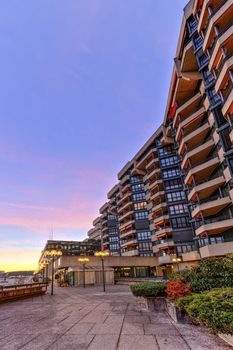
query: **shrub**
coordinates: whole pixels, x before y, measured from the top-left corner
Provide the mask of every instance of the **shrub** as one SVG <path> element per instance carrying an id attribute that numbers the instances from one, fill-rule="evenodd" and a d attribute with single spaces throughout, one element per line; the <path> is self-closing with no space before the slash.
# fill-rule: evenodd
<path id="1" fill-rule="evenodd" d="M 220 288 L 218 289 L 212 289 L 211 291 L 205 292 L 201 294 L 195 294 L 181 298 L 175 302 L 178 308 L 185 311 L 189 316 L 193 319 L 194 323 L 206 326 L 214 333 L 222 333 L 229 334 L 233 335 L 233 288 Z"/>
<path id="2" fill-rule="evenodd" d="M 233 287 L 233 255 L 231 254 L 223 258 L 217 258 L 206 260 L 201 261 L 199 265 L 195 266 L 188 270 L 184 270 L 173 274 L 173 279 L 180 279 L 187 284 L 191 286 L 193 292 L 199 293 L 205 291 L 210 290 L 214 288 L 229 287 Z"/>
<path id="3" fill-rule="evenodd" d="M 191 294 L 192 289 L 191 288 L 191 287 L 184 282 L 180 280 L 170 280 L 167 285 L 166 287 L 166 291 L 169 298 L 169 299 L 174 300 L 176 300 L 186 295 Z"/>
<path id="4" fill-rule="evenodd" d="M 166 291 L 165 293 L 166 285 L 166 284 L 161 282 L 158 282 L 154 283 L 143 283 L 132 285 L 130 287 L 132 292 L 134 296 L 138 297 L 142 296 L 143 297 L 162 297 L 166 296 Z"/>

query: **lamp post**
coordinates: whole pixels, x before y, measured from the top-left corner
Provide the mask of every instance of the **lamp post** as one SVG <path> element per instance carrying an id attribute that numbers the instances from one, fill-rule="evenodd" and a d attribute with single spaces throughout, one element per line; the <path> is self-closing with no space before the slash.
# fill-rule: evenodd
<path id="1" fill-rule="evenodd" d="M 182 258 L 176 257 L 178 258 L 173 258 L 172 261 L 176 263 L 177 263 L 178 272 L 179 270 L 180 272 L 179 264 L 182 260 L 180 259 Z"/>
<path id="2" fill-rule="evenodd" d="M 78 259 L 79 261 L 83 266 L 83 286 L 85 289 L 85 266 L 87 262 L 88 264 L 89 260 L 89 259 L 85 257 L 80 258 Z"/>
<path id="3" fill-rule="evenodd" d="M 103 290 L 105 293 L 105 277 L 104 262 L 104 257 L 105 257 L 109 256 L 109 252 L 105 251 L 98 251 L 100 252 L 95 252 L 94 256 L 95 255 L 97 257 L 101 257 L 102 267 L 103 284 Z"/>
<path id="4" fill-rule="evenodd" d="M 51 295 L 55 294 L 54 293 L 53 290 L 54 292 L 54 265 L 55 257 L 61 256 L 62 255 L 62 251 L 58 250 L 50 250 L 48 251 L 47 251 L 45 255 L 52 258 L 52 273 L 51 290 Z"/>

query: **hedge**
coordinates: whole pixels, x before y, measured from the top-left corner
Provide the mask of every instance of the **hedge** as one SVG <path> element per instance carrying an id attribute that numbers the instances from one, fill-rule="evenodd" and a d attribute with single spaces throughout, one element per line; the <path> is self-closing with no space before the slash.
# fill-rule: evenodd
<path id="1" fill-rule="evenodd" d="M 189 296 L 186 296 L 175 301 L 176 306 L 180 309 L 186 311 L 186 312 L 196 324 L 208 327 L 213 333 L 223 333 L 233 335 L 233 288 L 220 288 L 216 289 L 213 289 L 210 291 L 199 294 L 193 294 Z"/>
<path id="2" fill-rule="evenodd" d="M 166 283 L 158 282 L 154 283 L 143 283 L 132 285 L 130 287 L 132 292 L 134 296 L 138 297 L 142 296 L 143 297 L 165 297 L 166 295 L 165 288 L 166 290 Z"/>
<path id="3" fill-rule="evenodd" d="M 195 266 L 188 270 L 181 271 L 173 274 L 172 279 L 179 279 L 183 281 L 191 287 L 193 292 L 199 293 L 205 291 L 215 288 L 229 287 L 233 287 L 233 253 L 223 258 L 215 258 L 201 261 L 199 265 Z"/>

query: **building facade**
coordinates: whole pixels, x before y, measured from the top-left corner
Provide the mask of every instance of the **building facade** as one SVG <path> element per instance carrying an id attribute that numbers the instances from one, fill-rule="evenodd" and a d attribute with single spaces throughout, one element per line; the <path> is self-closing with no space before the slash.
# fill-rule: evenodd
<path id="1" fill-rule="evenodd" d="M 113 254 L 113 250 L 110 246 L 109 224 L 108 215 L 112 215 L 111 219 L 114 223 L 114 237 L 110 241 L 119 243 L 115 246 L 114 254 L 123 256 L 157 256 L 159 266 L 168 272 L 173 268 L 175 258 L 179 257 L 183 263 L 195 263 L 201 259 L 224 255 L 233 252 L 233 82 L 233 2 L 229 0 L 191 0 L 184 9 L 184 14 L 180 32 L 165 114 L 162 124 L 133 158 L 123 168 L 118 175 L 118 182 L 108 195 L 108 202 L 101 208 L 103 249 Z"/>

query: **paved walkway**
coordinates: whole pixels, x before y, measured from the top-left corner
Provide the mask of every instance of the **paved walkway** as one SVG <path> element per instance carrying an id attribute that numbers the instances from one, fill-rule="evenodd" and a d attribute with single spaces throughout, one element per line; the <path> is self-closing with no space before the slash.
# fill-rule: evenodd
<path id="1" fill-rule="evenodd" d="M 112 286 L 107 288 L 105 295 L 101 289 L 96 287 L 82 288 L 56 288 L 53 298 L 48 294 L 44 296 L 0 305 L 0 350 L 46 350 L 87 350 L 145 350 L 207 350 L 233 349 L 216 336 L 211 335 L 205 330 L 196 326 L 174 324 L 166 314 L 158 313 L 142 312 L 137 309 L 136 299 L 131 294 L 128 286 Z"/>

